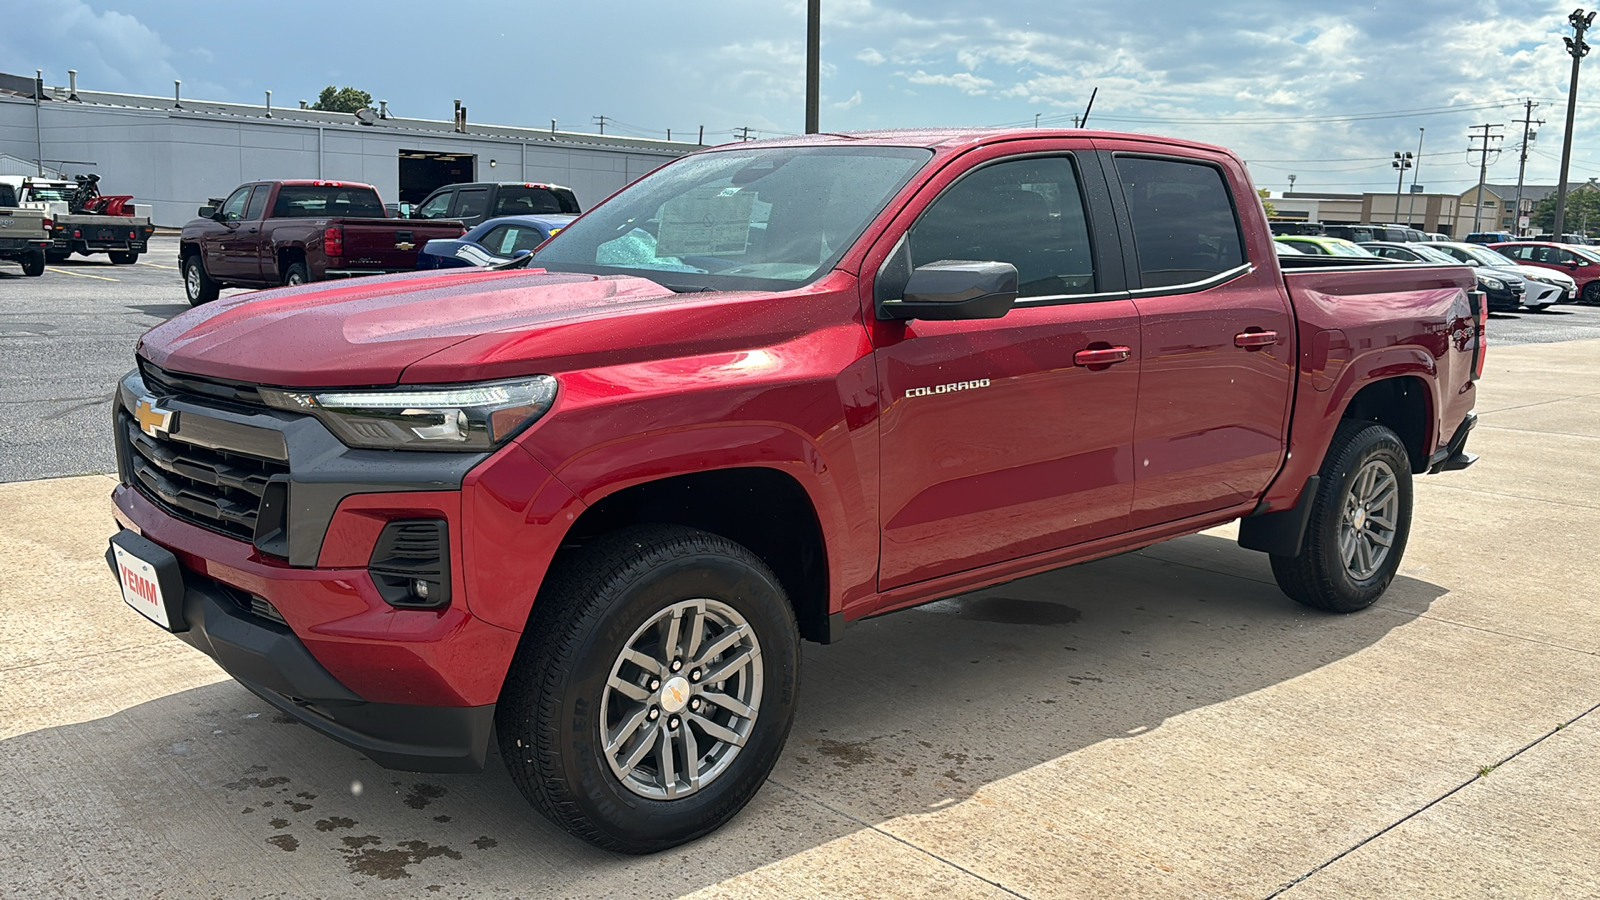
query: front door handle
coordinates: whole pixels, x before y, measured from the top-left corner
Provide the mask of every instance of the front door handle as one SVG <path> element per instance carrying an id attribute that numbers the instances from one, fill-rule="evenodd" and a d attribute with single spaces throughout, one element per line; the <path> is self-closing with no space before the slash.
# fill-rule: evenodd
<path id="1" fill-rule="evenodd" d="M 1131 348 L 1124 346 L 1118 346 L 1099 349 L 1088 349 L 1077 351 L 1073 356 L 1074 365 L 1086 367 L 1107 366 L 1128 360 L 1132 354 Z"/>
<path id="2" fill-rule="evenodd" d="M 1234 339 L 1234 346 L 1251 350 L 1255 350 L 1274 345 L 1278 342 L 1278 333 L 1274 331 L 1248 331 L 1237 334 Z"/>

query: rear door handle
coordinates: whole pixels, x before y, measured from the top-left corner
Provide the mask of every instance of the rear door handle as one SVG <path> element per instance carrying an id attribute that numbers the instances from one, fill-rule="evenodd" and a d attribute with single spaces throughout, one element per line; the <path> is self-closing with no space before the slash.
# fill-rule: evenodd
<path id="1" fill-rule="evenodd" d="M 1254 350 L 1274 345 L 1278 342 L 1278 333 L 1274 331 L 1248 331 L 1237 334 L 1233 340 L 1236 347 Z"/>
<path id="2" fill-rule="evenodd" d="M 1128 360 L 1132 354 L 1131 348 L 1124 346 L 1118 346 L 1100 349 L 1088 349 L 1077 351 L 1074 355 L 1074 365 L 1087 367 L 1110 365 Z"/>

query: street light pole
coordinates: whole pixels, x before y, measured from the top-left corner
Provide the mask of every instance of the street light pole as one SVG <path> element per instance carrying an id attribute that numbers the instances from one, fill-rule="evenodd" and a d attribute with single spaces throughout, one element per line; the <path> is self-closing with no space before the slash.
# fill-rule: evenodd
<path id="1" fill-rule="evenodd" d="M 1413 170 L 1413 180 L 1408 205 L 1408 226 L 1415 222 L 1415 202 L 1417 191 L 1418 180 L 1420 173 L 1420 162 L 1425 134 L 1425 127 L 1419 127 L 1419 145 Z"/>
<path id="2" fill-rule="evenodd" d="M 1413 166 L 1413 155 L 1408 151 L 1404 152 L 1394 151 L 1392 165 L 1397 171 L 1397 185 L 1395 195 L 1395 207 L 1391 222 L 1399 225 L 1399 201 L 1406 171 Z"/>
<path id="3" fill-rule="evenodd" d="M 1579 7 L 1567 19 L 1576 32 L 1573 38 L 1564 38 L 1568 52 L 1573 58 L 1566 116 L 1566 126 L 1557 191 L 1553 233 L 1559 241 L 1563 233 L 1568 180 L 1578 87 L 1579 72 L 1581 60 L 1588 52 L 1590 48 L 1583 40 L 1585 32 L 1595 18 L 1595 12 L 1586 13 Z"/>
<path id="4" fill-rule="evenodd" d="M 819 133 L 819 81 L 820 59 L 820 0 L 808 0 L 807 30 L 805 134 Z"/>

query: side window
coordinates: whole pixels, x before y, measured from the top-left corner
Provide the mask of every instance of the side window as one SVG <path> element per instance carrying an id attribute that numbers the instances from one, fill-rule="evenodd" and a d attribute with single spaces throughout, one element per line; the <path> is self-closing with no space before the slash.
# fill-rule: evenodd
<path id="1" fill-rule="evenodd" d="M 503 225 L 495 227 L 476 242 L 489 251 L 498 255 L 509 255 L 509 251 L 503 251 L 502 246 L 510 243 L 508 238 L 512 236 L 514 226 L 508 225 Z"/>
<path id="2" fill-rule="evenodd" d="M 252 195 L 243 218 L 248 221 L 255 221 L 261 219 L 265 210 L 268 198 L 272 190 L 271 186 L 263 185 L 257 187 Z"/>
<path id="3" fill-rule="evenodd" d="M 1500 249 L 1502 253 L 1515 259 L 1527 260 L 1532 259 L 1532 248 L 1525 246 L 1515 246 Z"/>
<path id="4" fill-rule="evenodd" d="M 519 226 L 508 252 L 513 253 L 523 250 L 532 251 L 542 243 L 545 238 L 537 228 Z"/>
<path id="5" fill-rule="evenodd" d="M 1207 164 L 1135 157 L 1117 157 L 1115 163 L 1132 222 L 1142 284 L 1145 288 L 1179 285 L 1203 280 L 1244 264 L 1240 232 L 1230 194 L 1219 170 Z"/>
<path id="6" fill-rule="evenodd" d="M 0 184 L 0 207 L 12 208 L 17 206 L 15 192 L 12 186 L 8 184 Z"/>
<path id="7" fill-rule="evenodd" d="M 230 195 L 224 203 L 221 209 L 224 221 L 237 221 L 241 219 L 246 207 L 247 200 L 251 193 L 251 187 L 247 186 L 238 189 Z"/>
<path id="8" fill-rule="evenodd" d="M 417 209 L 413 215 L 416 218 L 428 219 L 444 217 L 447 213 L 454 191 L 446 191 L 427 200 L 422 206 Z"/>
<path id="9" fill-rule="evenodd" d="M 457 191 L 457 203 L 455 209 L 454 216 L 463 218 L 483 215 L 486 210 L 488 193 L 487 189 L 474 189 Z"/>
<path id="10" fill-rule="evenodd" d="M 925 211 L 907 233 L 911 267 L 942 260 L 994 261 L 1011 263 L 1018 269 L 1021 298 L 1093 293 L 1096 285 L 1084 205 L 1073 160 L 1068 157 L 1037 157 L 998 163 L 980 168 L 955 183 Z"/>

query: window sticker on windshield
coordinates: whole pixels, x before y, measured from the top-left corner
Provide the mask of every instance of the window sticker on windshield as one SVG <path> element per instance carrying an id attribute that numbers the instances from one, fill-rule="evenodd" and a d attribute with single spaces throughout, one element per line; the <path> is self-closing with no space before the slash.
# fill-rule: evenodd
<path id="1" fill-rule="evenodd" d="M 662 204 L 656 251 L 657 256 L 713 255 L 718 256 L 743 255 L 748 247 L 752 207 L 755 198 L 751 192 L 729 192 L 725 189 L 710 187 L 691 192 Z"/>

